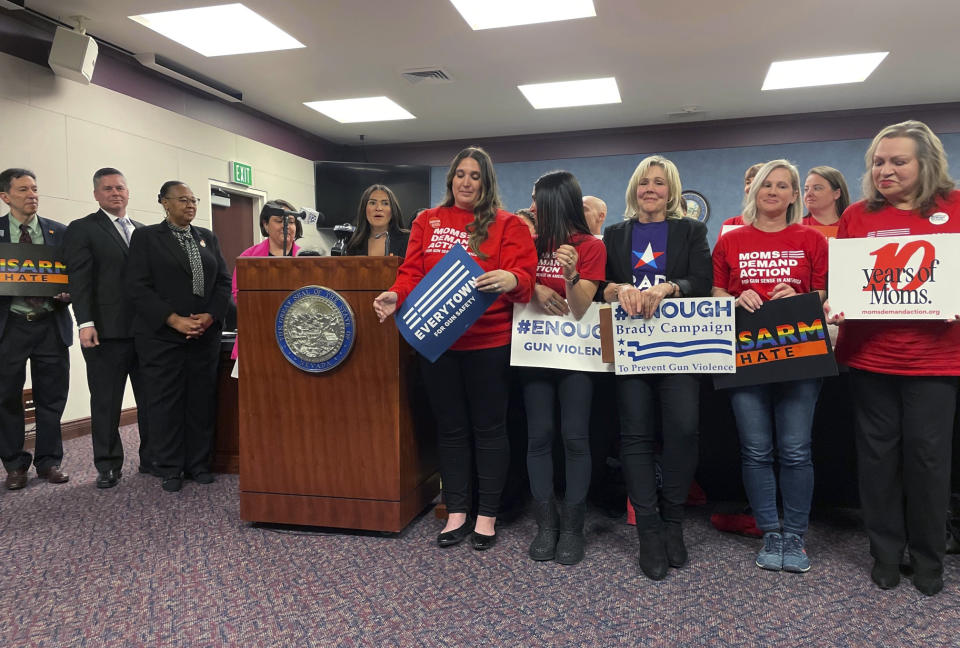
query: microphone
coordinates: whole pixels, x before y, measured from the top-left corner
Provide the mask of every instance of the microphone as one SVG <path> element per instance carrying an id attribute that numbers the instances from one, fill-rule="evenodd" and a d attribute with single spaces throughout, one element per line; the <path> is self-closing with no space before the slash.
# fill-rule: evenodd
<path id="1" fill-rule="evenodd" d="M 346 247 L 348 239 L 352 236 L 356 229 L 355 225 L 348 223 L 343 223 L 345 224 L 336 225 L 333 231 L 338 240 L 336 244 L 330 249 L 330 256 L 346 256 Z"/>

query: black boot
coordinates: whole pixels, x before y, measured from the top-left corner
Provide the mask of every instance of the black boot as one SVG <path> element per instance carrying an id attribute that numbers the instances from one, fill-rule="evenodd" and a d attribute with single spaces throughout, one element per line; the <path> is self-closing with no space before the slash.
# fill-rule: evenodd
<path id="1" fill-rule="evenodd" d="M 688 553 L 684 542 L 682 526 L 682 522 L 664 522 L 665 529 L 666 543 L 665 549 L 668 561 L 670 567 L 677 568 L 683 567 L 688 562 Z"/>
<path id="2" fill-rule="evenodd" d="M 552 497 L 549 501 L 534 501 L 533 505 L 535 518 L 538 526 L 538 532 L 529 548 L 529 556 L 535 561 L 548 561 L 554 559 L 558 540 L 559 518 L 555 501 Z"/>
<path id="3" fill-rule="evenodd" d="M 559 537 L 556 548 L 556 562 L 566 565 L 573 565 L 582 561 L 585 551 L 585 540 L 583 531 L 585 511 L 585 502 L 571 505 L 566 503 L 562 506 Z"/>
<path id="4" fill-rule="evenodd" d="M 661 521 L 658 514 L 643 516 L 637 514 L 636 518 L 639 543 L 638 562 L 640 568 L 647 577 L 656 582 L 666 577 L 669 567 Z"/>

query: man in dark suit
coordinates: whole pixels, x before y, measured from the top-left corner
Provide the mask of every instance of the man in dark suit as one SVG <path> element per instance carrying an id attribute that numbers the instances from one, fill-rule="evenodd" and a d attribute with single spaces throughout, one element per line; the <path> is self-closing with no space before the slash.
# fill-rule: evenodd
<path id="1" fill-rule="evenodd" d="M 145 388 L 139 372 L 133 332 L 132 311 L 123 296 L 123 283 L 132 232 L 144 225 L 128 218 L 126 212 L 130 192 L 123 174 L 115 168 L 101 168 L 93 176 L 94 196 L 101 210 L 73 222 L 68 226 L 64 242 L 64 255 L 68 267 L 72 304 L 79 330 L 79 338 L 85 360 L 90 398 L 93 456 L 98 475 L 96 482 L 97 488 L 111 488 L 119 482 L 124 456 L 118 427 L 127 377 L 131 380 L 137 404 L 140 444 L 139 453 L 141 474 L 153 472 L 153 462 L 150 456 Z"/>
<path id="2" fill-rule="evenodd" d="M 69 362 L 68 347 L 72 344 L 73 326 L 66 304 L 70 298 L 68 293 L 60 293 L 56 297 L 0 296 L 0 457 L 7 472 L 6 489 L 20 490 L 27 484 L 27 473 L 32 461 L 39 477 L 53 483 L 64 483 L 70 478 L 59 468 L 63 457 L 61 419 L 66 403 L 69 384 Z M 10 213 L 0 218 L 0 242 L 60 246 L 66 229 L 64 225 L 38 216 L 39 198 L 36 175 L 27 169 L 13 168 L 0 172 L 0 199 L 9 206 Z M 25 430 L 23 396 L 26 362 L 30 360 L 33 395 L 36 411 L 36 439 L 34 455 L 24 451 Z"/>
<path id="3" fill-rule="evenodd" d="M 198 201 L 188 186 L 178 181 L 169 181 L 162 186 L 158 199 L 167 214 L 164 222 L 138 229 L 132 237 L 125 286 L 126 294 L 133 303 L 135 343 L 143 377 L 147 382 L 151 451 L 164 491 L 179 492 L 184 476 L 192 477 L 197 483 L 208 484 L 214 481 L 210 466 L 214 427 L 217 370 L 222 324 L 230 297 L 231 281 L 216 237 L 210 230 L 190 225 L 197 212 Z"/>

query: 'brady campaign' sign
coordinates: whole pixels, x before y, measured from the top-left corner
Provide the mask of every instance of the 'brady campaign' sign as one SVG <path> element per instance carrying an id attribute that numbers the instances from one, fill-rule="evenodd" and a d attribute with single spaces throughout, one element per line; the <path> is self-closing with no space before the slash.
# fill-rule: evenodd
<path id="1" fill-rule="evenodd" d="M 613 365 L 602 361 L 599 316 L 600 303 L 592 303 L 579 321 L 571 315 L 560 316 L 544 313 L 538 304 L 532 302 L 527 304 L 514 303 L 511 351 L 511 365 L 549 368 L 591 372 L 613 372 Z"/>
<path id="2" fill-rule="evenodd" d="M 834 239 L 829 242 L 829 296 L 832 313 L 843 312 L 846 319 L 949 319 L 960 312 L 960 291 L 956 290 L 960 277 L 960 234 L 939 234 L 935 235 Z"/>
<path id="3" fill-rule="evenodd" d="M 0 295 L 13 296 L 55 296 L 68 290 L 68 276 L 66 266 L 62 260 L 60 247 L 22 243 L 0 243 Z"/>
<path id="4" fill-rule="evenodd" d="M 409 344 L 422 355 L 433 362 L 457 340 L 487 309 L 497 298 L 498 294 L 481 292 L 476 289 L 475 279 L 484 273 L 483 269 L 473 260 L 462 246 L 454 245 L 449 251 L 421 280 L 399 308 L 395 319 L 400 333 Z"/>
<path id="5" fill-rule="evenodd" d="M 681 298 L 662 301 L 652 317 L 646 320 L 639 315 L 630 317 L 619 304 L 614 305 L 612 328 L 615 354 L 615 370 L 618 375 L 665 373 L 725 373 L 735 371 L 734 350 L 734 299 L 725 298 Z"/>
<path id="6" fill-rule="evenodd" d="M 736 374 L 714 376 L 714 384 L 717 389 L 837 375 L 837 369 L 818 293 L 806 293 L 797 296 L 767 301 L 760 309 L 751 313 L 742 308 L 736 308 Z"/>

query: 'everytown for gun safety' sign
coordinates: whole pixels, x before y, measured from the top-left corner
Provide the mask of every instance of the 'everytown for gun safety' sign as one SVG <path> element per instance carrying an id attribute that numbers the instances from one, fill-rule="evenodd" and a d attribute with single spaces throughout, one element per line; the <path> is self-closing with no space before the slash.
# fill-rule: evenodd
<path id="1" fill-rule="evenodd" d="M 415 350 L 433 362 L 445 351 L 482 315 L 498 296 L 494 293 L 484 293 L 477 290 L 474 279 L 485 272 L 460 245 L 454 245 L 446 255 L 424 276 L 398 309 L 395 319 L 401 335 Z"/>

